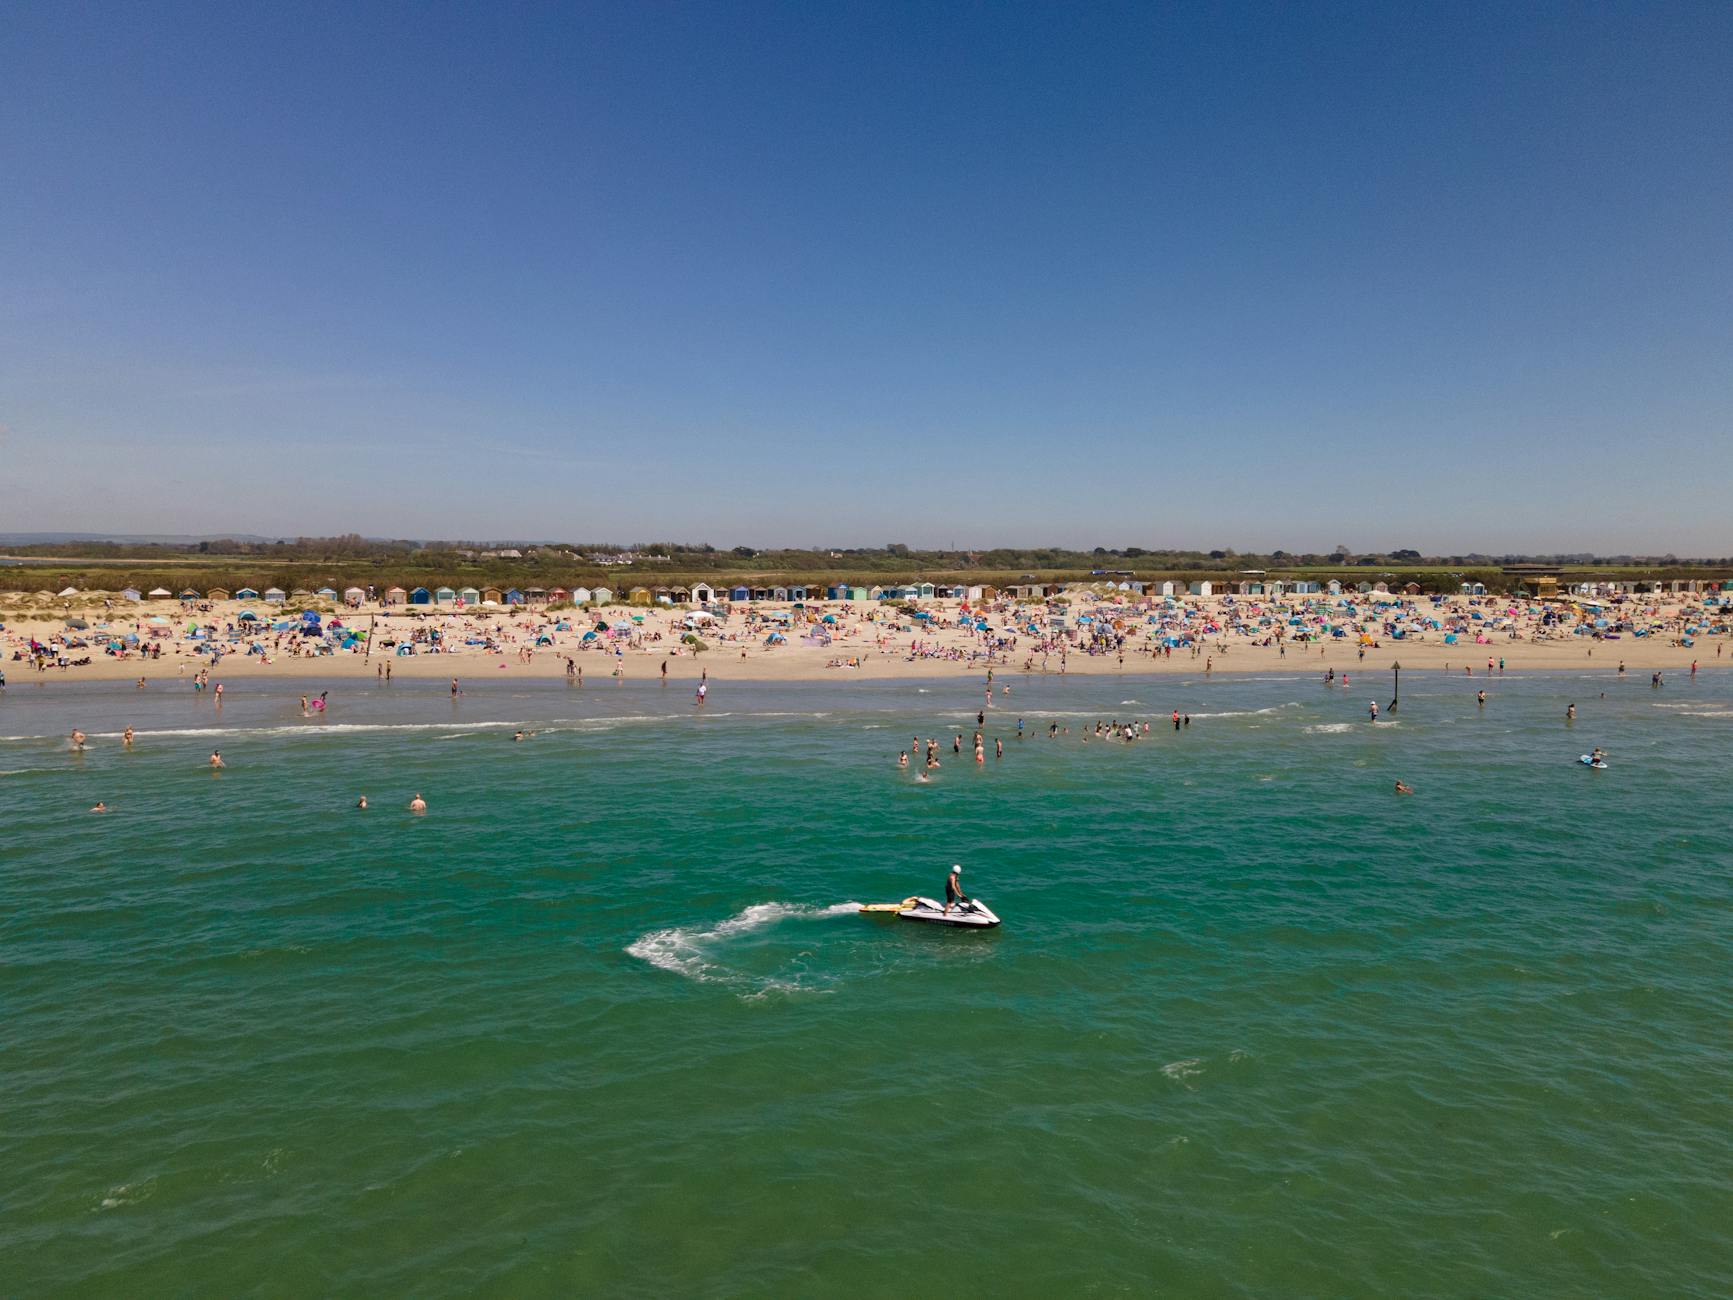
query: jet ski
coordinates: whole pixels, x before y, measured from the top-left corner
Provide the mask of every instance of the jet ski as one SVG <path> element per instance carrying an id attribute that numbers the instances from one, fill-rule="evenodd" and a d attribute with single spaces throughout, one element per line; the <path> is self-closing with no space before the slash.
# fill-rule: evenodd
<path id="1" fill-rule="evenodd" d="M 1584 765 L 1599 770 L 1605 770 L 1608 765 L 1604 759 L 1596 759 L 1591 755 L 1585 754 L 1580 756 L 1579 762 Z"/>
<path id="2" fill-rule="evenodd" d="M 904 901 L 904 905 L 894 913 L 900 919 L 967 928 L 992 928 L 1001 924 L 1000 918 L 978 900 L 972 899 L 953 904 L 947 913 L 943 903 L 929 898 L 918 897 Z"/>

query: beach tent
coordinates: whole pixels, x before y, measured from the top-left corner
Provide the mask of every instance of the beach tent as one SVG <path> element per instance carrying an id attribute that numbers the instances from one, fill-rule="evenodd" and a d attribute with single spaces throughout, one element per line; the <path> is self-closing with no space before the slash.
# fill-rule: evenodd
<path id="1" fill-rule="evenodd" d="M 240 621 L 251 621 L 256 620 L 260 617 L 251 609 L 241 611 L 238 617 Z"/>

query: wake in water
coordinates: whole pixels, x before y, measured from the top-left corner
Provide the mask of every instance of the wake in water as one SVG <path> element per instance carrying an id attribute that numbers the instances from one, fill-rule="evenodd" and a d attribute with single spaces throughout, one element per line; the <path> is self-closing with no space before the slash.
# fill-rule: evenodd
<path id="1" fill-rule="evenodd" d="M 702 983 L 714 983 L 748 989 L 751 996 L 774 991 L 795 991 L 812 988 L 797 975 L 791 978 L 755 975 L 724 960 L 729 944 L 785 921 L 810 921 L 859 913 L 860 904 L 851 900 L 826 907 L 772 902 L 754 904 L 710 928 L 678 927 L 649 932 L 626 947 L 625 952 L 656 967 Z"/>

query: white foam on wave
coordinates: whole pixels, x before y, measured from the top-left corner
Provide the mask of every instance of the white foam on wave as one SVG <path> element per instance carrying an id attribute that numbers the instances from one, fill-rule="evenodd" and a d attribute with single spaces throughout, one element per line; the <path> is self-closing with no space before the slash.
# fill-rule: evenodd
<path id="1" fill-rule="evenodd" d="M 1194 1086 L 1187 1081 L 1203 1073 L 1203 1058 L 1185 1058 L 1162 1066 L 1161 1071 L 1164 1076 L 1189 1088 Z"/>
<path id="2" fill-rule="evenodd" d="M 1355 730 L 1358 724 L 1343 722 L 1334 722 L 1309 725 L 1303 729 L 1308 734 L 1333 734 L 1350 732 Z"/>
<path id="3" fill-rule="evenodd" d="M 649 932 L 625 947 L 625 952 L 656 967 L 700 982 L 730 985 L 754 984 L 760 993 L 780 988 L 791 990 L 798 987 L 786 981 L 757 979 L 732 970 L 719 960 L 717 951 L 731 938 L 762 929 L 785 920 L 811 920 L 858 913 L 861 905 L 853 900 L 824 907 L 771 901 L 752 905 L 709 928 L 677 927 Z"/>

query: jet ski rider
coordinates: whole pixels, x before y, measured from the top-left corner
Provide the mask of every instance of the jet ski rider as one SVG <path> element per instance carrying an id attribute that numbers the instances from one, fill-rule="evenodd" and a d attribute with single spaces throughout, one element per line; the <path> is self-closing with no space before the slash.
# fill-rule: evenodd
<path id="1" fill-rule="evenodd" d="M 953 864 L 945 885 L 946 901 L 943 911 L 948 914 L 955 905 L 969 902 L 967 895 L 963 893 L 959 878 L 962 869 L 959 864 Z"/>

